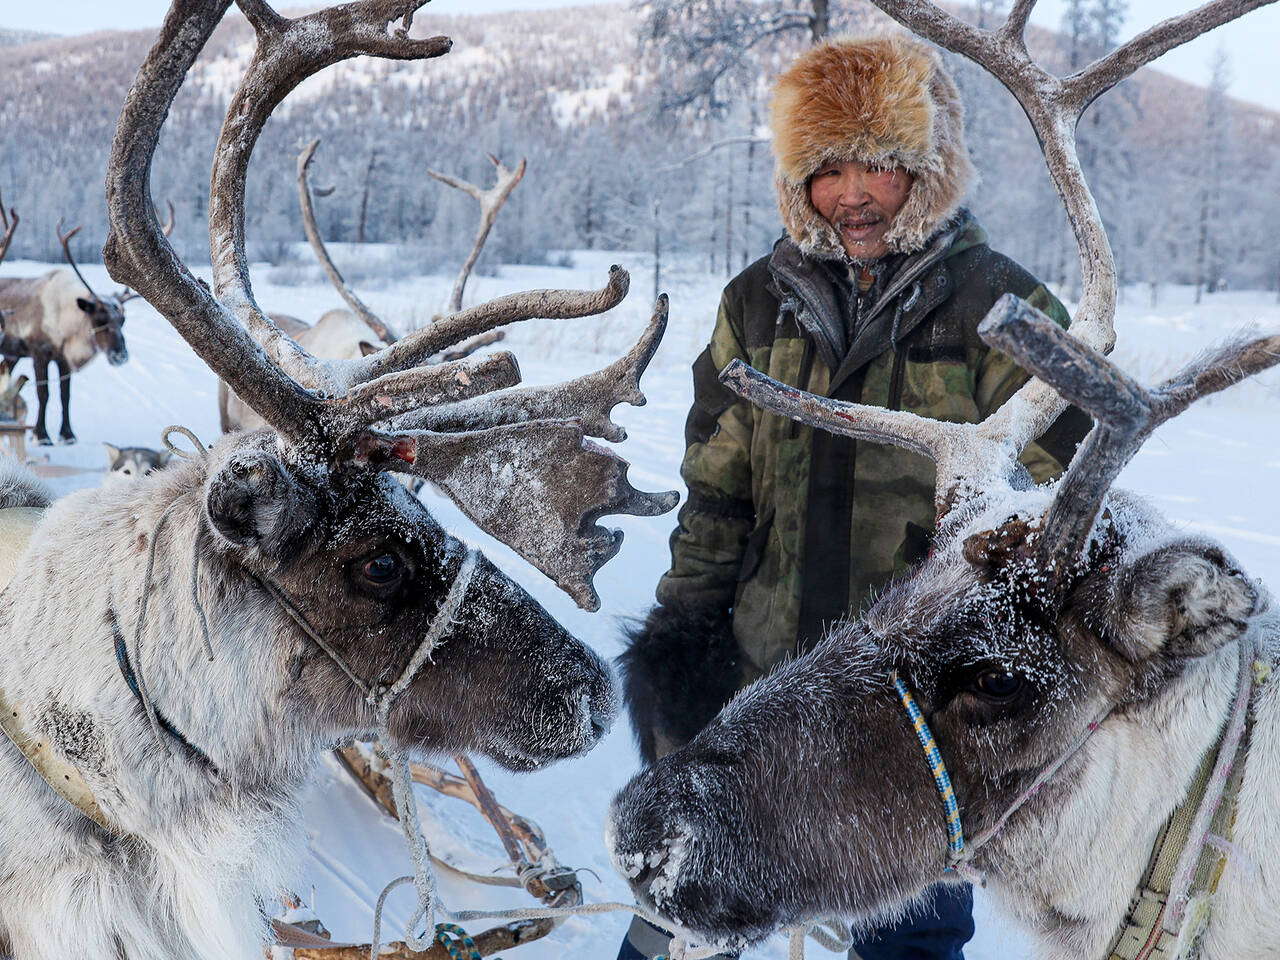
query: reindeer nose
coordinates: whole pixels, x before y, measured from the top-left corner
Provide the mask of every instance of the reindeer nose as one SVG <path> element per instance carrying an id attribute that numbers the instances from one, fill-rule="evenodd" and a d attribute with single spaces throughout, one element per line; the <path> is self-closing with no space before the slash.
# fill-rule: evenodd
<path id="1" fill-rule="evenodd" d="M 128 361 L 128 354 L 127 349 L 122 349 L 117 351 L 111 351 L 108 355 L 108 360 L 111 365 L 121 365 Z"/>

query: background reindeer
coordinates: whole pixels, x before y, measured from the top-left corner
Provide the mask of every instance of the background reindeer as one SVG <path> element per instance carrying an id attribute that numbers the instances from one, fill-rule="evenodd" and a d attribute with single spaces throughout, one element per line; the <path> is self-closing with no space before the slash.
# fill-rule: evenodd
<path id="1" fill-rule="evenodd" d="M 34 436 L 41 445 L 52 444 L 44 422 L 48 403 L 48 371 L 51 363 L 57 366 L 62 414 L 59 439 L 66 444 L 77 441 L 69 421 L 70 377 L 102 351 L 112 365 L 121 365 L 129 359 L 122 328 L 124 321 L 123 304 L 137 295 L 127 288 L 107 297 L 98 296 L 76 267 L 68 242 L 82 229 L 78 226 L 63 235 L 60 220 L 56 231 L 73 274 L 58 269 L 36 278 L 0 278 L 0 307 L 9 311 L 7 331 L 15 340 L 11 351 L 6 345 L 5 362 L 10 365 L 22 356 L 30 356 L 34 365 L 38 405 Z M 173 231 L 172 206 L 167 230 Z"/>
<path id="2" fill-rule="evenodd" d="M 695 740 L 634 779 L 618 796 L 609 822 L 613 857 L 643 901 L 715 940 L 741 945 L 782 927 L 833 914 L 859 921 L 901 913 L 924 888 L 941 878 L 982 880 L 1006 910 L 1028 927 L 1044 958 L 1190 956 L 1222 960 L 1276 955 L 1280 811 L 1273 788 L 1280 721 L 1276 684 L 1265 685 L 1280 644 L 1265 588 L 1246 576 L 1217 543 L 1175 531 L 1147 506 L 1109 487 L 1152 430 L 1194 401 L 1280 362 L 1280 336 L 1235 342 L 1192 364 L 1157 388 L 1145 391 L 1102 357 L 1114 339 L 1115 269 L 1106 235 L 1076 158 L 1072 131 L 1081 113 L 1096 97 L 1168 49 L 1261 4 L 1219 1 L 1160 24 L 1071 77 L 1052 77 L 1030 60 L 1021 37 L 1033 2 L 1021 0 L 998 29 L 977 30 L 926 2 L 875 0 L 878 6 L 925 37 L 980 62 L 1014 93 L 1033 124 L 1079 241 L 1085 293 L 1069 335 L 1016 299 L 1002 301 L 978 329 L 991 345 L 1012 354 L 1038 377 L 983 425 L 951 424 L 808 396 L 741 366 L 725 370 L 728 385 L 770 410 L 865 441 L 896 443 L 936 460 L 939 525 L 931 557 L 855 622 L 838 626 L 815 650 L 741 692 Z M 1030 489 L 1014 458 L 1069 402 L 1089 411 L 1099 423 L 1053 489 Z"/>
<path id="3" fill-rule="evenodd" d="M 263 316 L 252 296 L 244 253 L 244 171 L 270 111 L 297 83 L 326 66 L 361 54 L 423 60 L 449 51 L 448 38 L 411 39 L 406 29 L 421 0 L 365 0 L 288 21 L 257 0 L 240 3 L 260 42 L 228 110 L 211 176 L 212 291 L 186 271 L 163 235 L 148 199 L 151 159 L 175 92 L 229 5 L 225 0 L 176 0 L 124 104 L 106 178 L 111 229 L 104 256 L 114 279 L 133 285 L 273 429 L 233 434 L 189 462 L 139 480 L 74 494 L 47 510 L 0 601 L 0 716 L 10 739 L 0 741 L 0 936 L 20 960 L 75 956 L 218 960 L 261 956 L 262 901 L 281 887 L 299 843 L 298 798 L 320 750 L 376 728 L 395 746 L 484 753 L 511 769 L 527 769 L 589 749 L 607 729 L 614 708 L 612 682 L 600 658 L 565 632 L 516 584 L 444 531 L 386 472 L 390 467 L 432 479 L 483 528 L 506 542 L 588 609 L 598 604 L 591 578 L 619 548 L 620 535 L 595 523 L 603 514 L 669 511 L 674 494 L 639 494 L 626 480 L 627 463 L 587 437 L 622 439 L 608 412 L 619 402 L 642 403 L 638 381 L 666 325 L 663 299 L 637 347 L 607 369 L 551 388 L 522 388 L 510 354 L 424 366 L 427 357 L 488 329 L 531 317 L 581 317 L 613 308 L 627 292 L 627 275 L 615 267 L 602 291 L 519 293 L 464 311 L 358 361 L 319 361 Z M 6 504 L 38 511 L 48 499 L 34 478 L 9 470 L 0 480 Z"/>

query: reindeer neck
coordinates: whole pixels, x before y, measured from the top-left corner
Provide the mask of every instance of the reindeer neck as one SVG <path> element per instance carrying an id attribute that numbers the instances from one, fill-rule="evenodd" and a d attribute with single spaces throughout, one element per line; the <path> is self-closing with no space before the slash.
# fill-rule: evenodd
<path id="1" fill-rule="evenodd" d="M 1039 802 L 1052 811 L 1040 832 L 1021 831 L 1015 822 L 990 856 L 992 892 L 1029 925 L 1045 960 L 1108 957 L 1107 948 L 1125 918 L 1165 822 L 1191 791 L 1205 757 L 1213 758 L 1220 734 L 1227 724 L 1237 686 L 1239 655 L 1237 644 L 1231 644 L 1189 667 L 1164 695 L 1116 714 L 1098 730 L 1084 754 L 1083 767 L 1046 788 Z M 1104 802 L 1098 803 L 1097 783 L 1109 785 Z"/>

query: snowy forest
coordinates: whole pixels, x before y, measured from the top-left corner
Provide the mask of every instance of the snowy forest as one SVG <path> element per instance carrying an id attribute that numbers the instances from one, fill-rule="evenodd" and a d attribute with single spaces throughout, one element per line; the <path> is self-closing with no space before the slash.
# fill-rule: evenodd
<path id="1" fill-rule="evenodd" d="M 277 280 L 287 281 L 293 247 L 303 236 L 294 183 L 294 161 L 302 143 L 322 138 L 312 173 L 313 184 L 337 188 L 317 206 L 327 240 L 403 243 L 406 257 L 396 265 L 429 272 L 458 261 L 471 243 L 475 214 L 473 201 L 426 176 L 427 167 L 484 184 L 493 176 L 486 151 L 512 164 L 527 156 L 530 172 L 509 202 L 480 263 L 554 263 L 559 251 L 575 248 L 644 250 L 714 274 L 730 275 L 766 252 L 779 233 L 767 139 L 768 89 L 777 70 L 821 32 L 836 34 L 888 28 L 887 18 L 863 1 L 814 2 L 808 15 L 776 0 L 653 0 L 592 7 L 588 17 L 567 9 L 459 17 L 419 14 L 414 35 L 446 34 L 455 40 L 451 55 L 417 64 L 364 60 L 339 66 L 308 82 L 272 118 L 249 175 L 251 257 L 278 264 Z M 1280 287 L 1280 130 L 1275 113 L 1231 98 L 1231 63 L 1220 54 L 1207 90 L 1146 68 L 1084 115 L 1077 136 L 1116 254 L 1122 285 L 1144 283 L 1155 300 L 1164 284 L 1190 284 L 1202 290 Z M 56 220 L 85 224 L 74 253 L 95 260 L 107 223 L 100 176 L 118 107 L 152 34 L 143 31 L 56 38 L 0 30 L 0 66 L 8 88 L 0 107 L 0 192 L 24 217 L 11 256 L 58 260 Z M 966 100 L 968 141 L 982 179 L 970 203 L 1001 249 L 1068 293 L 1077 282 L 1074 245 L 1031 134 L 1013 99 L 991 77 L 961 58 L 946 54 Z M 232 83 L 253 49 L 249 25 L 233 14 L 215 36 L 177 101 L 153 172 L 156 200 L 177 207 L 176 247 L 188 259 L 206 258 L 207 163 Z M 1029 29 L 1030 50 L 1050 68 L 1067 73 L 1115 44 L 1126 8 L 1119 0 L 1075 0 L 1058 32 Z M 984 0 L 965 14 L 977 24 L 1001 15 L 1001 0 Z M 367 285 L 385 279 L 368 266 L 348 278 Z"/>

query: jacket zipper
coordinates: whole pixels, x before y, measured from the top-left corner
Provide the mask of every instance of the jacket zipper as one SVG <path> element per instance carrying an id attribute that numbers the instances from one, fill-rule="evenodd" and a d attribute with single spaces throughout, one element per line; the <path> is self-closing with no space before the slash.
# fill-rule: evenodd
<path id="1" fill-rule="evenodd" d="M 803 337 L 804 345 L 799 374 L 796 386 L 802 390 L 808 390 L 808 382 L 811 372 L 815 348 L 811 337 Z M 789 439 L 795 439 L 798 435 L 801 425 L 799 420 L 791 420 L 788 436 Z"/>

